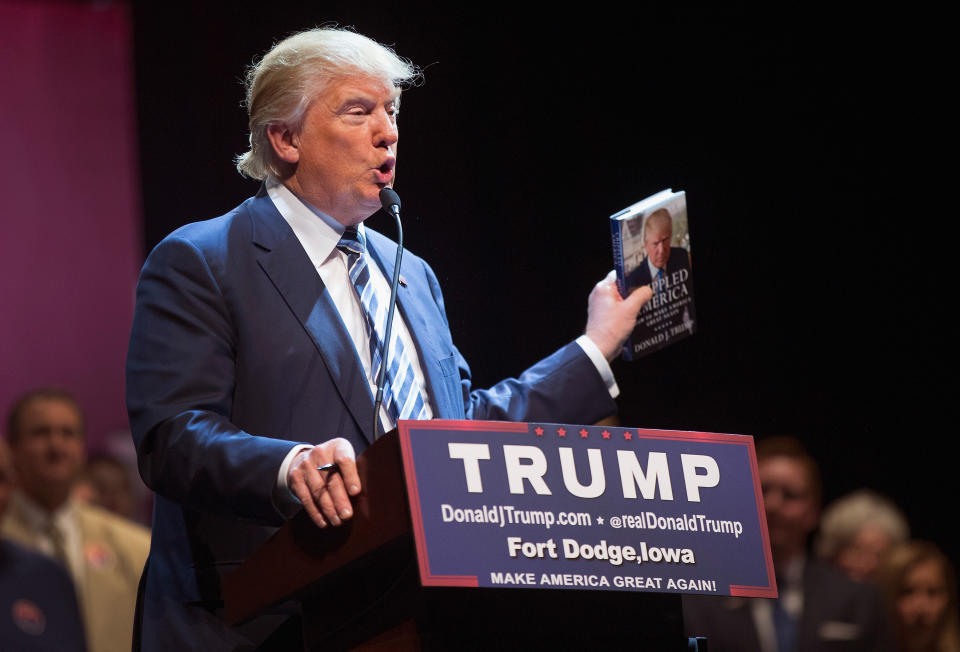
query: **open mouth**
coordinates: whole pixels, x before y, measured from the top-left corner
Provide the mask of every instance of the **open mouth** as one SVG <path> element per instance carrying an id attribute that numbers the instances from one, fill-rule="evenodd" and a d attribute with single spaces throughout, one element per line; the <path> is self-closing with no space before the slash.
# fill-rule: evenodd
<path id="1" fill-rule="evenodd" d="M 396 158 L 389 158 L 378 167 L 375 168 L 377 179 L 376 185 L 380 187 L 381 189 L 391 183 L 393 179 L 393 173 L 396 163 Z"/>

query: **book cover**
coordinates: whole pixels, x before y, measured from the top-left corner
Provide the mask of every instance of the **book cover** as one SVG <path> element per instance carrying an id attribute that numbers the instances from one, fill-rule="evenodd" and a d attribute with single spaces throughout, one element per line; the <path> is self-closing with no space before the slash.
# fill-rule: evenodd
<path id="1" fill-rule="evenodd" d="M 614 261 L 619 292 L 625 297 L 640 285 L 650 285 L 654 295 L 641 309 L 635 329 L 624 347 L 623 356 L 625 360 L 635 360 L 692 335 L 696 329 L 696 322 L 692 280 L 690 244 L 685 192 L 666 189 L 642 200 L 610 216 Z"/>

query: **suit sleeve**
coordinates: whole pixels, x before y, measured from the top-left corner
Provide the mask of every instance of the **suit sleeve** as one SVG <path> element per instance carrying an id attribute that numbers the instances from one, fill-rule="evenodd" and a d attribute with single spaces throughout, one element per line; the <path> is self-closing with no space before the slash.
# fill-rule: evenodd
<path id="1" fill-rule="evenodd" d="M 572 342 L 523 372 L 519 377 L 506 379 L 487 389 L 473 389 L 469 366 L 457 348 L 452 348 L 457 370 L 464 416 L 469 419 L 517 421 L 535 421 L 569 423 L 593 423 L 614 413 L 616 406 L 604 381 L 593 362 L 576 342 Z M 425 264 L 432 294 L 448 332 L 449 328 L 441 290 L 433 271 Z"/>
<path id="2" fill-rule="evenodd" d="M 289 449 L 299 443 L 251 435 L 231 423 L 237 349 L 237 337 L 228 308 L 210 261 L 194 243 L 174 235 L 163 241 L 150 255 L 141 273 L 126 367 L 127 405 L 142 478 L 156 492 L 188 507 L 276 524 L 283 520 L 272 503 L 278 470 Z"/>

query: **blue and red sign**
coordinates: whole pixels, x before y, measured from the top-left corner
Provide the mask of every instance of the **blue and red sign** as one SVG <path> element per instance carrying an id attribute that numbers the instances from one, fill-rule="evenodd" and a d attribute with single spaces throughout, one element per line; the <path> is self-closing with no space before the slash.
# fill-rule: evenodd
<path id="1" fill-rule="evenodd" d="M 433 420 L 400 422 L 398 427 L 422 585 L 612 590 L 767 597 L 777 596 L 752 437 L 740 435 L 532 423 Z"/>

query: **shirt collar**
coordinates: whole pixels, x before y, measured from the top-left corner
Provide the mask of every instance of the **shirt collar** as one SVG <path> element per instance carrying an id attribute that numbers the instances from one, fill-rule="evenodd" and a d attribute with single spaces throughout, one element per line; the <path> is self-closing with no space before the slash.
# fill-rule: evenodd
<path id="1" fill-rule="evenodd" d="M 656 280 L 658 273 L 661 268 L 656 267 L 652 262 L 652 259 L 648 256 L 646 260 L 648 264 L 651 275 L 651 280 Z M 665 268 L 664 271 L 665 274 Z"/>
<path id="2" fill-rule="evenodd" d="M 75 518 L 75 509 L 70 499 L 52 513 L 48 511 L 21 491 L 15 491 L 11 498 L 12 506 L 18 510 L 32 530 L 43 530 L 52 523 L 63 529 Z"/>
<path id="3" fill-rule="evenodd" d="M 321 211 L 296 195 L 280 182 L 271 178 L 267 180 L 266 185 L 268 195 L 280 214 L 289 225 L 304 248 L 314 266 L 318 266 L 325 262 L 336 249 L 345 227 L 330 216 Z M 363 233 L 364 227 L 362 223 L 358 227 L 358 232 Z"/>

